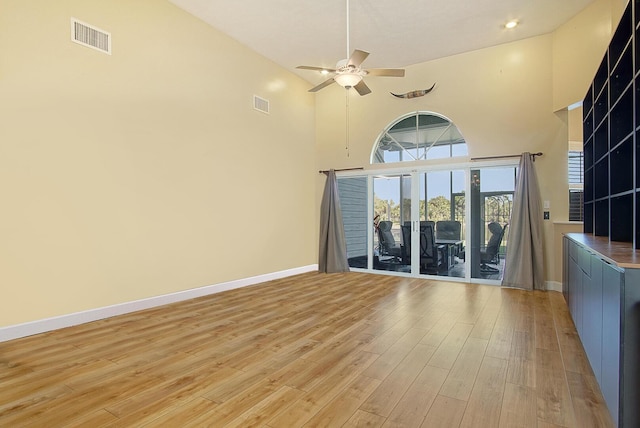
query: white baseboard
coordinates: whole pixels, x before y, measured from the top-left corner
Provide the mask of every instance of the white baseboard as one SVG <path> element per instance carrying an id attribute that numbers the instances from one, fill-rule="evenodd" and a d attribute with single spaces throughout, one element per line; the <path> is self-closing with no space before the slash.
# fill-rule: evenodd
<path id="1" fill-rule="evenodd" d="M 556 291 L 562 293 L 563 289 L 562 287 L 562 283 L 555 281 L 546 281 L 545 284 L 545 289 L 548 291 Z"/>
<path id="2" fill-rule="evenodd" d="M 115 316 L 177 302 L 213 294 L 299 274 L 318 270 L 318 264 L 276 272 L 212 285 L 153 297 L 85 311 L 4 327 L 0 327 L 0 342 L 33 335 Z"/>

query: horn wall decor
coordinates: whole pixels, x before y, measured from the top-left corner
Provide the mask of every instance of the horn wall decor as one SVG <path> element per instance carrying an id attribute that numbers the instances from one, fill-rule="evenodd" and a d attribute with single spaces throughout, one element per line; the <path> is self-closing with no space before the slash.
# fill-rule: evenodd
<path id="1" fill-rule="evenodd" d="M 417 90 L 405 93 L 406 94 L 397 94 L 390 92 L 391 94 L 392 95 L 398 98 L 409 99 L 414 98 L 421 97 L 427 94 L 433 90 L 435 86 L 435 82 L 431 88 L 422 90 Z"/>

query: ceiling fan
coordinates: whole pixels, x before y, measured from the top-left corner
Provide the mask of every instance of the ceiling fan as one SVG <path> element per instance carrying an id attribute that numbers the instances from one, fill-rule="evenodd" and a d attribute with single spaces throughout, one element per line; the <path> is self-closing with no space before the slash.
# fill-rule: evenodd
<path id="1" fill-rule="evenodd" d="M 368 52 L 356 49 L 347 59 L 339 60 L 335 68 L 331 68 L 310 66 L 298 66 L 297 69 L 319 71 L 325 74 L 333 74 L 333 76 L 316 86 L 310 89 L 309 92 L 316 92 L 325 87 L 330 85 L 334 82 L 347 89 L 354 88 L 361 96 L 371 93 L 371 89 L 364 83 L 363 77 L 370 76 L 404 77 L 405 73 L 405 69 L 365 69 L 360 66 L 368 56 Z M 349 0 L 346 0 L 347 22 L 347 47 L 346 51 L 348 56 L 350 51 L 349 42 Z"/>

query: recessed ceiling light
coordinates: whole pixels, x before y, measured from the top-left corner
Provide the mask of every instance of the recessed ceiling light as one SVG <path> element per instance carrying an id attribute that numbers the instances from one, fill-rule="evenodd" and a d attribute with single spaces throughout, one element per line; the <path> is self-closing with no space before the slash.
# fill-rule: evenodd
<path id="1" fill-rule="evenodd" d="M 329 71 L 327 70 L 323 70 L 325 69 L 321 70 L 321 74 L 325 75 L 329 74 Z"/>
<path id="2" fill-rule="evenodd" d="M 512 29 L 516 27 L 519 23 L 519 21 L 514 19 L 514 20 L 509 21 L 505 24 L 505 28 L 508 29 Z"/>

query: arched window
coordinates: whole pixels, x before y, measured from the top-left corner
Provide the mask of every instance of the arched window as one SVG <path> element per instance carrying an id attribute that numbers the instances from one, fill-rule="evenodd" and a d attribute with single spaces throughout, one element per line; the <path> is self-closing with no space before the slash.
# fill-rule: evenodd
<path id="1" fill-rule="evenodd" d="M 443 116 L 432 112 L 416 112 L 404 116 L 395 121 L 382 132 L 378 138 L 371 157 L 371 164 L 428 160 L 462 156 L 468 156 L 467 146 L 464 138 L 458 129 L 450 120 Z"/>

